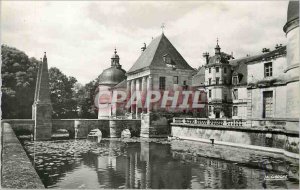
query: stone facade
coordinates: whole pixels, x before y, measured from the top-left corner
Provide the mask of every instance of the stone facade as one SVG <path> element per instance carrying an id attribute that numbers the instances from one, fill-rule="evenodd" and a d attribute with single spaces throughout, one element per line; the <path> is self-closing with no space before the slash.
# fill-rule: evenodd
<path id="1" fill-rule="evenodd" d="M 289 5 L 289 9 L 288 15 L 292 15 L 289 12 L 293 12 L 293 18 L 289 17 L 284 29 L 287 37 L 287 46 L 276 45 L 275 49 L 271 50 L 264 48 L 261 54 L 253 56 L 248 56 L 243 58 L 235 59 L 227 54 L 220 51 L 221 49 L 218 43 L 215 49 L 215 55 L 210 57 L 208 53 L 202 54 L 206 59 L 206 63 L 193 78 L 192 84 L 200 89 L 205 89 L 208 99 L 208 118 L 222 118 L 245 119 L 249 120 L 256 119 L 282 119 L 299 118 L 300 113 L 299 64 L 299 11 L 297 8 L 300 2 L 292 1 Z"/>

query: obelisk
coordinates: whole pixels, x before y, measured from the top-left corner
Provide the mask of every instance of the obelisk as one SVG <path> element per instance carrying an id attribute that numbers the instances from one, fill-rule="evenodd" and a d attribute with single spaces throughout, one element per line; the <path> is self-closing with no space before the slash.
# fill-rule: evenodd
<path id="1" fill-rule="evenodd" d="M 49 78 L 47 61 L 46 52 L 45 53 L 43 59 L 40 63 L 38 68 L 38 72 L 37 76 L 35 93 L 33 106 L 32 107 L 32 119 L 33 119 L 35 123 L 34 128 L 34 140 L 49 140 L 51 139 L 52 129 L 52 106 L 50 98 Z"/>

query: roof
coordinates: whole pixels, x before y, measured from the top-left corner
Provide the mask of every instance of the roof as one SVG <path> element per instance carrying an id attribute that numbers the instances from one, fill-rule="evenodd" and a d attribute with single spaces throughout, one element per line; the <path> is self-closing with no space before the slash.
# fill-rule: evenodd
<path id="1" fill-rule="evenodd" d="M 115 86 L 111 88 L 114 89 L 115 89 L 120 88 L 118 89 L 122 88 L 125 89 L 123 88 L 127 88 L 127 80 L 126 79 L 122 81 Z"/>
<path id="2" fill-rule="evenodd" d="M 209 58 L 208 64 L 205 66 L 208 67 L 218 65 L 227 64 L 232 57 L 232 56 L 226 53 L 222 52 L 220 54 L 216 54 L 210 57 Z M 217 61 L 218 60 L 220 61 Z"/>
<path id="3" fill-rule="evenodd" d="M 286 46 L 282 46 L 284 47 L 279 47 L 279 48 L 267 53 L 263 53 L 258 55 L 245 57 L 243 58 L 230 60 L 229 63 L 232 67 L 233 71 L 233 75 L 238 75 L 240 84 L 244 84 L 247 83 L 247 64 L 250 64 L 263 61 L 266 61 L 275 57 L 285 55 L 286 53 Z"/>
<path id="4" fill-rule="evenodd" d="M 293 21 L 295 19 L 299 18 L 299 2 L 298 0 L 296 1 L 290 1 L 288 5 L 287 18 L 287 22 Z"/>
<path id="5" fill-rule="evenodd" d="M 247 75 L 248 73 L 247 68 L 247 64 L 243 63 L 245 62 L 240 62 L 240 63 L 234 66 L 235 65 L 232 65 L 233 73 L 232 75 L 235 76 L 233 75 L 237 75 L 239 80 L 237 81 L 239 81 L 239 85 L 247 84 Z"/>
<path id="6" fill-rule="evenodd" d="M 193 76 L 192 81 L 192 86 L 201 86 L 205 84 L 205 67 L 203 66 L 199 68 L 197 74 Z"/>
<path id="7" fill-rule="evenodd" d="M 177 69 L 181 69 L 194 70 L 185 60 L 171 43 L 164 34 L 161 34 L 161 35 L 152 40 L 152 41 L 146 49 L 139 57 L 137 60 L 129 70 L 127 73 L 132 73 L 137 72 L 144 69 L 149 68 L 163 67 L 167 67 L 166 63 L 162 60 L 164 55 L 168 55 Z"/>
<path id="8" fill-rule="evenodd" d="M 104 70 L 99 77 L 99 84 L 104 85 L 116 85 L 125 79 L 126 79 L 125 72 L 123 69 L 115 68 L 116 67 L 111 67 L 109 68 Z"/>
<path id="9" fill-rule="evenodd" d="M 283 55 L 286 55 L 286 46 L 281 46 L 283 47 L 280 47 L 274 50 L 267 53 L 264 53 L 254 56 L 245 63 L 249 64 L 256 62 L 265 61 L 278 57 L 279 57 Z"/>

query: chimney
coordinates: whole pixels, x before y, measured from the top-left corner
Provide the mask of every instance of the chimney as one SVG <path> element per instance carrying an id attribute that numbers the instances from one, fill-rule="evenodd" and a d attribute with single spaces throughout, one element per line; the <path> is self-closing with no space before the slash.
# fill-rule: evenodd
<path id="1" fill-rule="evenodd" d="M 268 48 L 263 48 L 262 51 L 264 53 L 270 52 L 270 49 Z"/>
<path id="2" fill-rule="evenodd" d="M 208 64 L 209 58 L 209 54 L 210 53 L 207 52 L 203 53 L 203 57 L 207 58 L 206 59 L 206 64 Z"/>

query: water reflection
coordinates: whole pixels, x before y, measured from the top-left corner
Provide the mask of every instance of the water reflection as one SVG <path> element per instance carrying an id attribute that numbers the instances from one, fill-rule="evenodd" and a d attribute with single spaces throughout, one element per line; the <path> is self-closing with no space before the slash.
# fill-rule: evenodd
<path id="1" fill-rule="evenodd" d="M 245 188 L 249 189 L 262 188 L 290 188 L 291 183 L 293 188 L 298 188 L 297 184 L 285 181 L 264 181 L 265 171 L 261 168 L 256 168 L 238 165 L 237 163 L 233 163 L 201 156 L 194 157 L 184 151 L 172 150 L 171 145 L 167 143 L 149 142 L 145 141 L 139 142 L 124 142 L 117 140 L 105 140 L 100 143 L 96 143 L 85 140 L 67 140 L 69 141 L 29 142 L 25 142 L 25 147 L 29 155 L 33 162 L 38 173 L 46 187 L 51 188 L 108 188 L 112 189 L 119 188 L 144 188 L 160 189 L 164 188 L 173 189 L 182 189 L 193 188 L 197 189 L 206 188 L 212 188 L 225 189 L 229 188 L 240 189 Z M 279 172 L 271 171 L 267 171 L 271 174 L 280 174 Z"/>

